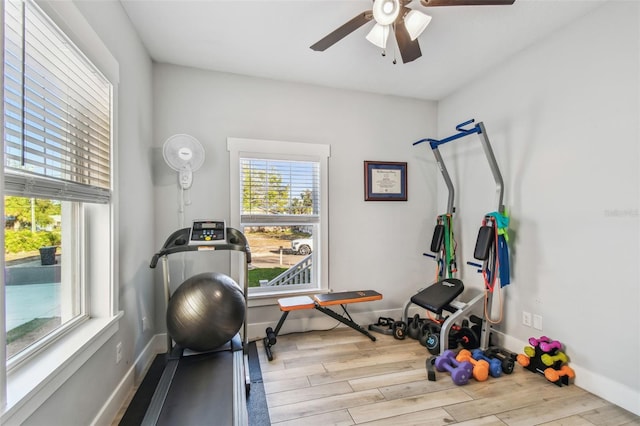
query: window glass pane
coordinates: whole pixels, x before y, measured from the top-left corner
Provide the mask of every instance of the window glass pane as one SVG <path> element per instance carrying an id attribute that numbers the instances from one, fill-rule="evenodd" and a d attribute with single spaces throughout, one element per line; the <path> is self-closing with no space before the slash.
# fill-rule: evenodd
<path id="1" fill-rule="evenodd" d="M 241 163 L 241 177 L 242 215 L 297 215 L 304 216 L 317 215 L 319 211 L 319 166 L 317 162 L 276 160 L 249 158 L 242 158 Z"/>
<path id="2" fill-rule="evenodd" d="M 243 232 L 247 239 L 251 248 L 252 262 L 249 267 L 249 287 L 257 287 L 273 289 L 286 287 L 290 289 L 313 284 L 313 238 L 315 225 L 284 225 L 282 226 L 245 226 Z"/>
<path id="3" fill-rule="evenodd" d="M 63 219 L 63 214 L 71 214 L 70 203 L 55 200 L 5 196 L 5 281 L 7 348 L 7 356 L 10 358 L 60 327 L 80 314 L 81 308 L 79 292 L 72 265 L 65 265 L 62 260 L 71 258 L 62 252 L 74 250 L 74 244 L 70 244 L 67 238 L 73 235 L 72 229 L 66 230 L 64 242 L 62 224 L 68 222 Z"/>

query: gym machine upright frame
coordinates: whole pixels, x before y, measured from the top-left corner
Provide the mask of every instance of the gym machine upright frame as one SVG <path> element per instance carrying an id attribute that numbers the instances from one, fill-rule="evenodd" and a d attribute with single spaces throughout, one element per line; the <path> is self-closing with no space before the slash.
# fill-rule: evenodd
<path id="1" fill-rule="evenodd" d="M 438 147 L 452 141 L 471 135 L 478 134 L 484 152 L 490 167 L 496 186 L 496 193 L 498 212 L 504 215 L 505 209 L 503 202 L 504 192 L 503 178 L 501 174 L 483 122 L 479 122 L 471 128 L 464 127 L 475 122 L 473 118 L 456 126 L 457 133 L 441 140 L 426 138 L 413 143 L 414 146 L 425 142 L 429 143 L 448 190 L 447 214 L 455 213 L 454 200 L 455 189 Z M 492 293 L 482 292 L 466 303 L 454 301 L 449 304 L 456 310 L 442 323 L 440 336 L 448 336 L 453 325 L 466 314 L 470 311 L 486 297 L 486 312 L 492 312 Z M 484 316 L 481 326 L 480 347 L 484 349 L 488 348 L 491 327 Z M 440 353 L 444 353 L 448 346 L 448 338 L 440 338 Z M 403 314 L 403 321 L 408 322 L 408 309 L 413 302 L 409 301 L 405 306 Z"/>

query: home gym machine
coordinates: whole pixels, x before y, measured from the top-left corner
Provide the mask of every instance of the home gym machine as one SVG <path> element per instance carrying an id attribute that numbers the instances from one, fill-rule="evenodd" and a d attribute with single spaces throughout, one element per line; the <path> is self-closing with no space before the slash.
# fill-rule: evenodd
<path id="1" fill-rule="evenodd" d="M 175 231 L 168 237 L 160 251 L 153 255 L 149 266 L 154 269 L 160 259 L 162 266 L 165 299 L 167 312 L 167 362 L 143 420 L 142 425 L 200 425 L 205 424 L 248 425 L 246 398 L 249 391 L 248 361 L 247 316 L 248 265 L 251 261 L 250 249 L 246 238 L 241 232 L 233 228 L 227 228 L 223 221 L 199 220 L 193 222 L 192 227 Z M 242 286 L 226 275 L 214 272 L 198 274 L 186 279 L 172 294 L 170 288 L 169 256 L 197 251 L 208 251 L 214 253 L 221 250 L 240 252 L 245 258 Z M 242 340 L 239 332 L 242 326 Z"/>
<path id="2" fill-rule="evenodd" d="M 456 271 L 455 246 L 453 239 L 452 220 L 454 212 L 454 187 L 439 150 L 439 146 L 476 133 L 480 138 L 482 146 L 496 184 L 498 214 L 504 216 L 503 193 L 503 180 L 499 169 L 484 126 L 482 121 L 469 128 L 474 119 L 456 125 L 457 133 L 441 140 L 426 138 L 413 143 L 414 146 L 425 142 L 429 143 L 445 182 L 448 191 L 447 212 L 438 218 L 431 244 L 431 251 L 436 253 L 435 256 L 424 254 L 435 258 L 438 270 L 436 282 L 411 297 L 404 307 L 403 322 L 408 325 L 408 312 L 411 305 L 415 304 L 437 315 L 436 320 L 441 321 L 439 339 L 440 349 L 439 353 L 445 353 L 449 344 L 449 336 L 453 326 L 479 307 L 484 303 L 485 313 L 480 326 L 479 346 L 484 349 L 489 346 L 490 325 L 486 319 L 492 308 L 492 291 L 484 291 L 465 303 L 455 299 L 464 291 L 464 283 L 453 276 Z M 480 230 L 473 257 L 484 262 L 482 266 L 468 261 L 469 265 L 480 267 L 484 276 L 491 266 L 488 252 L 492 249 L 493 238 L 484 225 Z M 496 216 L 485 217 L 485 223 L 492 222 Z M 443 320 L 443 311 L 451 313 Z"/>

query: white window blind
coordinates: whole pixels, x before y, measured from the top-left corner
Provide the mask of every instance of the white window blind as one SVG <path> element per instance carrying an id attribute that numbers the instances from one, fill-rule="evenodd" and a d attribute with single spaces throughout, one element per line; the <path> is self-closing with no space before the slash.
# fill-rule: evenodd
<path id="1" fill-rule="evenodd" d="M 63 200 L 108 203 L 110 198 L 111 180 L 110 174 L 111 150 L 111 84 L 57 27 L 41 11 L 32 1 L 5 1 L 4 88 L 5 92 L 4 107 L 5 190 L 7 194 L 33 197 L 52 198 Z"/>
<path id="2" fill-rule="evenodd" d="M 278 160 L 259 158 L 240 158 L 241 186 L 241 222 L 246 223 L 254 222 L 269 223 L 281 222 L 286 219 L 298 223 L 309 223 L 318 221 L 320 206 L 319 163 L 312 161 L 300 161 Z"/>

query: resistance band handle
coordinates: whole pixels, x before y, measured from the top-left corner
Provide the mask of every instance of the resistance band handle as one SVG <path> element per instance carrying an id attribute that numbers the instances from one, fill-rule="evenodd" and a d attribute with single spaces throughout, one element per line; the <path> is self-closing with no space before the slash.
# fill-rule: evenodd
<path id="1" fill-rule="evenodd" d="M 432 254 L 428 253 L 423 253 L 423 256 L 430 257 L 434 259 L 436 259 L 436 256 Z"/>

